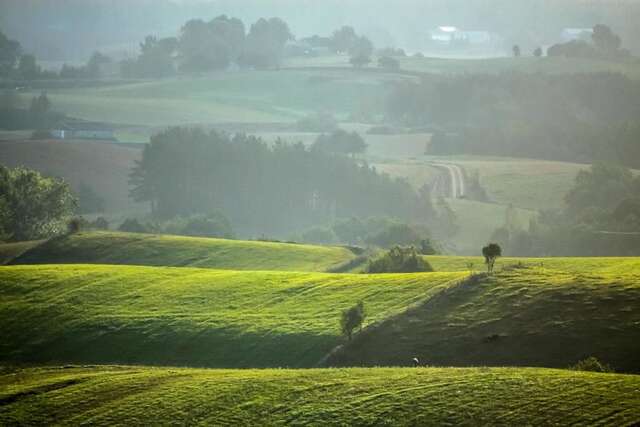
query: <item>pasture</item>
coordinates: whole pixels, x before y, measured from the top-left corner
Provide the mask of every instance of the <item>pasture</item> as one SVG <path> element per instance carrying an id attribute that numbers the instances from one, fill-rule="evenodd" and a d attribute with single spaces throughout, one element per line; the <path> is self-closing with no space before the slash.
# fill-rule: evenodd
<path id="1" fill-rule="evenodd" d="M 108 264 L 191 267 L 242 270 L 280 270 L 303 271 L 323 271 L 337 267 L 352 260 L 355 256 L 351 250 L 341 247 L 314 246 L 310 245 L 255 241 L 248 241 L 116 232 L 83 232 L 50 240 L 24 253 L 19 257 L 13 260 L 13 264 Z"/>
<path id="2" fill-rule="evenodd" d="M 0 373 L 0 423 L 5 425 L 24 424 L 41 424 L 142 425 L 171 423 L 185 425 L 427 425 L 526 425 L 530 424 L 633 425 L 640 422 L 640 376 L 600 374 L 542 369 L 486 368 L 346 369 L 308 370 L 215 370 L 103 366 L 93 367 L 39 368 Z"/>
<path id="3" fill-rule="evenodd" d="M 0 352 L 2 362 L 54 363 L 103 363 L 222 367 L 312 367 L 343 340 L 339 328 L 340 312 L 361 301 L 365 301 L 369 314 L 367 324 L 397 314 L 462 279 L 465 272 L 380 275 L 237 271 L 184 268 L 92 265 L 35 265 L 1 267 L 0 272 L 0 329 L 4 331 Z"/>
<path id="4" fill-rule="evenodd" d="M 637 373 L 640 365 L 640 314 L 635 308 L 640 305 L 640 262 L 637 258 L 589 259 L 579 260 L 571 259 L 524 260 L 521 265 L 499 268 L 493 276 L 478 276 L 442 291 L 421 305 L 366 330 L 353 341 L 327 360 L 328 366 L 394 366 L 417 356 L 427 364 L 455 366 L 522 366 L 567 367 L 592 355 L 610 364 L 618 371 Z M 427 257 L 442 269 L 451 269 L 450 260 Z"/>

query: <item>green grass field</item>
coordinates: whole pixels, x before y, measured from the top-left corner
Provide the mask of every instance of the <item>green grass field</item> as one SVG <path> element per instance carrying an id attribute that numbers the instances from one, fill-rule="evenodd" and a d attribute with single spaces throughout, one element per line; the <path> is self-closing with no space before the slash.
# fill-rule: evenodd
<path id="1" fill-rule="evenodd" d="M 293 122 L 304 115 L 320 111 L 329 111 L 339 116 L 345 116 L 363 105 L 376 105 L 383 100 L 385 82 L 409 77 L 399 75 L 371 74 L 348 70 L 279 70 L 275 71 L 248 71 L 212 73 L 200 76 L 183 76 L 175 78 L 90 88 L 53 89 L 47 92 L 56 110 L 78 118 L 141 126 L 162 126 L 184 124 L 249 123 Z M 25 99 L 32 97 L 36 93 L 26 93 Z"/>
<path id="2" fill-rule="evenodd" d="M 231 240 L 207 238 L 113 232 L 83 232 L 51 240 L 24 253 L 12 262 L 18 264 L 111 264 L 190 267 L 242 270 L 324 271 L 336 267 L 353 259 L 355 255 L 348 249 L 340 247 L 317 246 L 268 242 Z"/>
<path id="3" fill-rule="evenodd" d="M 0 267 L 0 330 L 4 330 L 0 353 L 5 361 L 40 363 L 112 363 L 177 365 L 219 367 L 312 367 L 342 341 L 339 329 L 340 312 L 364 300 L 370 313 L 367 324 L 399 313 L 460 280 L 465 272 L 382 275 L 235 271 L 183 268 L 85 265 L 33 265 Z"/>
<path id="4" fill-rule="evenodd" d="M 559 257 L 537 258 L 509 257 L 502 257 L 497 259 L 495 266 L 496 271 L 511 267 L 544 268 L 578 274 L 593 274 L 598 275 L 612 273 L 619 275 L 626 273 L 634 275 L 640 274 L 640 259 L 633 257 Z M 445 272 L 464 271 L 469 272 L 469 264 L 473 263 L 473 271 L 477 272 L 485 270 L 484 258 L 480 256 L 444 256 L 437 255 L 424 257 L 436 271 Z"/>
<path id="5" fill-rule="evenodd" d="M 328 360 L 328 365 L 393 366 L 415 357 L 434 365 L 475 366 L 479 365 L 567 367 L 589 356 L 596 356 L 620 371 L 638 372 L 640 365 L 640 313 L 637 309 L 640 305 L 640 259 L 543 259 L 541 268 L 536 260 L 526 260 L 531 266 L 499 269 L 493 277 L 480 276 L 443 291 L 426 301 L 423 305 L 368 329 L 354 341 Z M 428 257 L 436 267 L 453 269 L 459 261 Z"/>
<path id="6" fill-rule="evenodd" d="M 0 424 L 113 425 L 336 425 L 395 425 L 406 426 L 429 425 L 635 425 L 640 422 L 640 376 L 601 374 L 543 369 L 479 368 L 355 369 L 305 370 L 205 370 L 177 368 L 168 369 L 106 366 L 101 368 L 81 367 L 32 369 L 0 373 Z"/>
<path id="7" fill-rule="evenodd" d="M 432 57 L 427 55 L 423 58 L 411 57 L 397 58 L 400 62 L 401 68 L 400 72 L 417 73 L 448 74 L 493 74 L 509 72 L 561 74 L 585 72 L 617 72 L 634 79 L 640 79 L 640 64 L 632 62 L 618 62 L 581 58 L 527 57 L 515 58 L 511 57 L 489 58 L 454 58 Z M 290 58 L 286 61 L 285 66 L 295 68 L 309 68 L 318 67 L 327 68 L 350 67 L 347 55 L 328 55 L 327 56 Z M 365 68 L 362 72 L 370 72 L 377 71 L 377 57 L 374 57 L 371 65 Z"/>
<path id="8" fill-rule="evenodd" d="M 426 156 L 418 159 L 386 162 L 376 166 L 381 170 L 392 175 L 406 178 L 417 189 L 434 178 L 436 172 L 429 162 L 439 160 L 454 163 L 463 168 L 466 174 L 470 176 L 478 174 L 483 187 L 492 201 L 505 205 L 512 204 L 516 207 L 535 210 L 548 209 L 558 209 L 564 207 L 564 197 L 574 184 L 575 178 L 579 171 L 590 166 L 581 164 L 530 159 L 506 158 L 475 156 Z"/>

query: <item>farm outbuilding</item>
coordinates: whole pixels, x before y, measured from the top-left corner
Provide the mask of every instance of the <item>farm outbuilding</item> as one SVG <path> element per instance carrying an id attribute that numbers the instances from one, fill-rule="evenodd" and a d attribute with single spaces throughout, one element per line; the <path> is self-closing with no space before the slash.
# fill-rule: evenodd
<path id="1" fill-rule="evenodd" d="M 68 120 L 58 124 L 56 128 L 50 131 L 53 137 L 59 139 L 85 139 L 108 140 L 115 140 L 114 131 L 114 127 L 106 123 L 75 120 Z"/>

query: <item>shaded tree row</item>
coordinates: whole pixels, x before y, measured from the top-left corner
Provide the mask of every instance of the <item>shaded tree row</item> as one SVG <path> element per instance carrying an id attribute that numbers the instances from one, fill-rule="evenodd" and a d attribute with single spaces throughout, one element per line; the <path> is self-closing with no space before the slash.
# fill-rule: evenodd
<path id="1" fill-rule="evenodd" d="M 160 218 L 168 218 L 180 215 L 204 214 L 219 210 L 229 217 L 235 229 L 253 233 L 288 233 L 341 217 L 382 215 L 407 219 L 428 217 L 430 202 L 417 195 L 405 181 L 391 179 L 365 164 L 359 164 L 348 158 L 305 148 L 302 144 L 288 145 L 280 141 L 271 147 L 254 137 L 238 134 L 233 136 L 213 131 L 208 133 L 198 129 L 172 128 L 154 136 L 144 150 L 142 159 L 131 172 L 131 196 L 139 201 L 150 201 L 154 215 Z"/>

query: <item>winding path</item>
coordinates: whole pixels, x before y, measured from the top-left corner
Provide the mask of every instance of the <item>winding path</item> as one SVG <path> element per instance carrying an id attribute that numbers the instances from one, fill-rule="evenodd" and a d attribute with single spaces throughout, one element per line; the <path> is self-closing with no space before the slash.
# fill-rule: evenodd
<path id="1" fill-rule="evenodd" d="M 435 195 L 451 198 L 463 198 L 466 194 L 465 181 L 465 177 L 461 167 L 453 163 L 435 162 L 431 162 L 428 164 L 442 172 L 442 173 L 438 175 L 432 186 L 433 191 Z"/>

